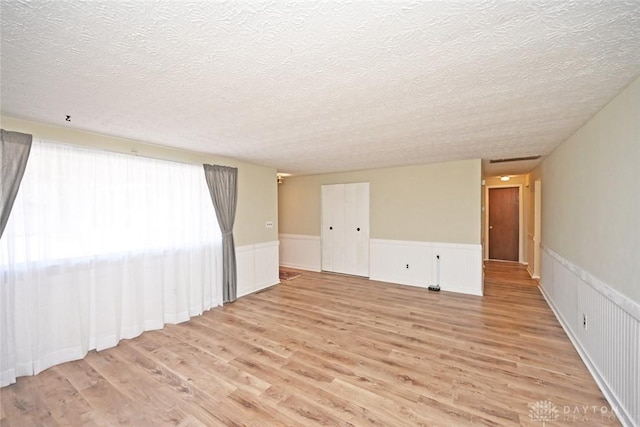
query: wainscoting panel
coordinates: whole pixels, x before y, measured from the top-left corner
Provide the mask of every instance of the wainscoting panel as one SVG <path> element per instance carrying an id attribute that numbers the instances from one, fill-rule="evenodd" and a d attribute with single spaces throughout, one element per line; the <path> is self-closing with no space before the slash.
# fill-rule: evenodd
<path id="1" fill-rule="evenodd" d="M 321 271 L 321 241 L 320 236 L 284 234 L 279 234 L 280 244 L 280 265 L 284 267 L 288 267 L 312 271 Z"/>
<path id="2" fill-rule="evenodd" d="M 422 287 L 427 287 L 438 282 L 437 255 L 440 255 L 440 272 L 439 283 L 442 290 L 477 295 L 482 295 L 483 289 L 482 266 L 482 250 L 481 245 L 386 240 L 378 239 L 372 239 L 370 243 L 371 260 L 370 265 L 370 279 Z"/>
<path id="3" fill-rule="evenodd" d="M 542 266 L 541 291 L 607 399 L 624 425 L 640 425 L 640 306 L 579 267 L 573 264 L 548 248 L 542 248 Z"/>
<path id="4" fill-rule="evenodd" d="M 422 287 L 427 287 L 437 282 L 436 255 L 440 255 L 440 283 L 442 290 L 478 295 L 482 295 L 483 288 L 482 267 L 482 250 L 481 245 L 375 239 L 370 239 L 370 260 L 369 277 L 373 280 Z M 313 271 L 321 271 L 321 241 L 319 236 L 280 234 L 280 266 Z"/>
<path id="5" fill-rule="evenodd" d="M 420 242 L 387 240 L 374 239 L 370 241 L 370 279 L 380 281 L 422 287 L 427 287 L 433 283 L 433 264 L 431 260 L 432 249 L 431 244 Z"/>
<path id="6" fill-rule="evenodd" d="M 279 244 L 276 240 L 275 242 L 270 242 L 236 247 L 237 273 L 237 284 L 238 282 L 237 296 L 240 297 L 279 283 L 279 253 L 278 248 Z"/>

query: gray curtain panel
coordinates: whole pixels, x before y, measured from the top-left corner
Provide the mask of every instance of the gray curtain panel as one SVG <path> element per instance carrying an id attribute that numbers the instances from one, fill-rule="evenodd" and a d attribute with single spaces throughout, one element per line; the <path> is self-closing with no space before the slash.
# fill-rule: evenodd
<path id="1" fill-rule="evenodd" d="M 223 303 L 236 301 L 237 296 L 237 272 L 233 231 L 237 201 L 237 168 L 215 165 L 203 164 L 204 168 L 205 176 L 215 210 L 218 222 L 222 232 L 223 260 Z"/>
<path id="2" fill-rule="evenodd" d="M 24 173 L 32 144 L 32 135 L 8 131 L 1 129 L 0 160 L 0 238 L 4 231 Z"/>

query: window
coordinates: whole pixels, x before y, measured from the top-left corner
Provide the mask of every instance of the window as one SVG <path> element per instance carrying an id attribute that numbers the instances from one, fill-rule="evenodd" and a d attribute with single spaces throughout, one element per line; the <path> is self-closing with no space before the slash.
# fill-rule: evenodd
<path id="1" fill-rule="evenodd" d="M 221 235 L 202 167 L 112 153 L 38 141 L 34 141 L 24 176 L 0 245 L 0 387 L 13 382 L 17 376 L 34 374 L 56 364 L 85 357 L 87 350 L 113 347 L 123 338 L 132 338 L 146 330 L 162 328 L 165 323 L 178 323 L 222 303 Z"/>
<path id="2" fill-rule="evenodd" d="M 196 247 L 209 244 L 219 238 L 220 232 L 201 167 L 43 142 L 34 142 L 26 172 L 2 242 L 1 261 L 2 265 L 41 262 L 52 262 L 63 259 L 149 251 L 161 251 L 174 248 Z"/>

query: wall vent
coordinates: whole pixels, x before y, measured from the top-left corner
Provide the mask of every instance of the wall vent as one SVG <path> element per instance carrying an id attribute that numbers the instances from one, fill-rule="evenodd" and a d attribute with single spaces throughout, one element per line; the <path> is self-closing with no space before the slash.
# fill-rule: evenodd
<path id="1" fill-rule="evenodd" d="M 518 161 L 535 160 L 539 159 L 542 155 L 533 155 L 535 156 L 518 157 L 514 158 L 496 159 L 492 159 L 491 158 L 490 163 L 496 163 L 513 162 Z"/>

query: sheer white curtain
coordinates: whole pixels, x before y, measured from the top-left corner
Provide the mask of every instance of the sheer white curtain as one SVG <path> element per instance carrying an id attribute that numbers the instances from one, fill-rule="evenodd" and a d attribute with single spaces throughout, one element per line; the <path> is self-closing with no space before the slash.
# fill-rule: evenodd
<path id="1" fill-rule="evenodd" d="M 17 376 L 32 375 L 56 364 L 84 357 L 88 350 L 113 347 L 123 338 L 131 338 L 147 330 L 162 328 L 165 323 L 178 323 L 222 303 L 221 235 L 201 167 L 99 151 L 45 142 L 34 141 L 24 177 L 0 245 L 0 387 L 14 382 Z"/>

